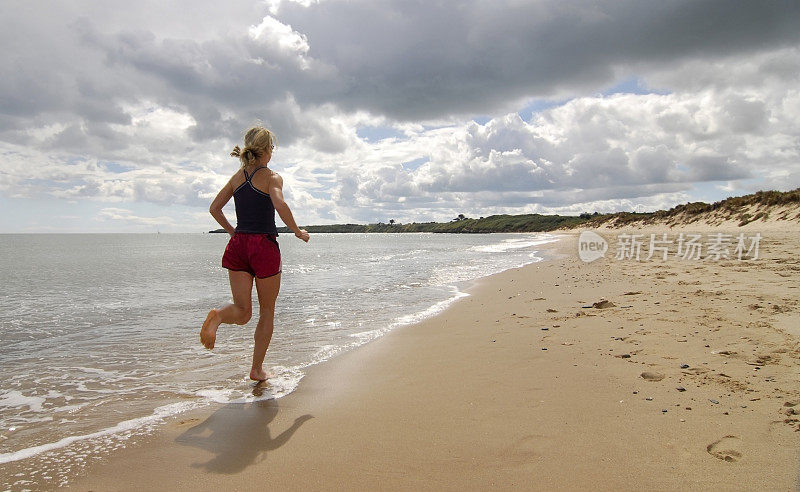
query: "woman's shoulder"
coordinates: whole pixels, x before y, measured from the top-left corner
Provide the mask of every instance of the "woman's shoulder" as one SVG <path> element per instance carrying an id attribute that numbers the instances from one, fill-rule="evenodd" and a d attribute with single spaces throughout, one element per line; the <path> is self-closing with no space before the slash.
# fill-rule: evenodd
<path id="1" fill-rule="evenodd" d="M 273 171 L 271 171 L 271 173 L 270 178 L 273 183 L 279 187 L 281 187 L 283 183 L 283 178 L 277 172 Z"/>
<path id="2" fill-rule="evenodd" d="M 246 181 L 242 167 L 233 174 L 229 180 L 229 182 L 234 189 L 235 189 Z"/>
<path id="3" fill-rule="evenodd" d="M 261 167 L 249 172 L 252 177 L 251 182 L 256 188 L 267 193 L 269 189 L 277 183 L 280 187 L 282 183 L 282 178 L 278 174 L 268 167 Z M 244 182 L 245 178 L 243 173 L 239 181 Z"/>

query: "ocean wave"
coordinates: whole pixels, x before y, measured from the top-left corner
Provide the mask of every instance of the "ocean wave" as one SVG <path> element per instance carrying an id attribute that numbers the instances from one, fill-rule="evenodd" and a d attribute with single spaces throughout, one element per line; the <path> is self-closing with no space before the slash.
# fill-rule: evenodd
<path id="1" fill-rule="evenodd" d="M 297 387 L 304 374 L 299 367 L 272 366 L 271 370 L 275 374 L 267 380 L 267 384 L 263 385 L 251 384 L 251 388 L 246 392 L 236 388 L 219 388 L 198 390 L 194 394 L 211 402 L 222 404 L 244 404 L 273 399 L 277 399 L 292 393 Z"/>
<path id="2" fill-rule="evenodd" d="M 151 415 L 122 421 L 111 427 L 87 434 L 66 437 L 54 442 L 39 445 L 7 453 L 0 454 L 0 464 L 26 459 L 46 452 L 64 448 L 76 442 L 86 441 L 112 435 L 122 438 L 126 437 L 125 433 L 162 421 L 166 418 L 197 408 L 197 402 L 179 402 L 157 407 Z"/>
<path id="3" fill-rule="evenodd" d="M 493 244 L 477 246 L 473 246 L 470 250 L 472 251 L 492 253 L 501 253 L 517 249 L 528 248 L 554 242 L 559 240 L 560 236 L 546 234 L 535 239 L 527 238 L 516 238 L 506 239 L 500 242 Z"/>
<path id="4" fill-rule="evenodd" d="M 470 295 L 459 290 L 455 287 L 452 287 L 452 295 L 447 299 L 440 301 L 425 309 L 419 312 L 401 316 L 396 319 L 393 326 L 403 326 L 417 323 L 423 320 L 434 316 L 442 312 L 446 309 L 453 303 L 462 298 Z"/>
<path id="5" fill-rule="evenodd" d="M 23 395 L 19 390 L 12 390 L 0 395 L 0 407 L 13 408 L 23 407 L 27 406 L 30 411 L 35 412 L 43 412 L 43 405 L 47 398 L 44 396 L 29 396 Z"/>

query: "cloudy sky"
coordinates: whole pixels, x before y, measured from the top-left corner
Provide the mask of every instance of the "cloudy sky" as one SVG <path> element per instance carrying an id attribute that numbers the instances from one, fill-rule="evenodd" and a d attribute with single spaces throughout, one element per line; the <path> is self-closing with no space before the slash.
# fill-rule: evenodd
<path id="1" fill-rule="evenodd" d="M 689 201 L 710 201 L 763 189 L 789 190 L 800 186 L 800 2 L 714 0 L 372 0 L 84 1 L 4 0 L 0 30 L 0 232 L 153 231 L 196 232 L 217 227 L 206 210 L 211 200 L 240 165 L 227 155 L 249 126 L 262 122 L 277 134 L 279 142 L 271 165 L 284 177 L 286 195 L 300 224 L 448 220 L 460 213 L 473 217 L 502 213 L 571 213 L 666 208 Z"/>

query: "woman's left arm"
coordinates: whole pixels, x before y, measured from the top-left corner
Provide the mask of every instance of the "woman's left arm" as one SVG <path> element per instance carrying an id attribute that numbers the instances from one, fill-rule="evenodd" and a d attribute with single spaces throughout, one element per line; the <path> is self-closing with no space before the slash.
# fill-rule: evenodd
<path id="1" fill-rule="evenodd" d="M 284 198 L 282 190 L 283 181 L 281 176 L 275 173 L 270 181 L 269 190 L 269 194 L 275 209 L 286 226 L 293 231 L 296 237 L 308 243 L 310 237 L 307 231 L 298 227 L 291 211 Z"/>
<path id="2" fill-rule="evenodd" d="M 209 210 L 210 213 L 219 224 L 221 226 L 231 235 L 233 235 L 235 231 L 234 227 L 230 223 L 225 216 L 222 209 L 229 201 L 233 196 L 232 185 L 228 182 L 219 192 L 211 204 Z"/>

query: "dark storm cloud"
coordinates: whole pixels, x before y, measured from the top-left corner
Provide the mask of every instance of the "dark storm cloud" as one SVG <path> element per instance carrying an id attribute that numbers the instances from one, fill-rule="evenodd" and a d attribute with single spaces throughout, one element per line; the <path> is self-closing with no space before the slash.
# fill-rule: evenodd
<path id="1" fill-rule="evenodd" d="M 490 112 L 518 98 L 598 90 L 614 82 L 619 73 L 637 66 L 668 64 L 687 59 L 726 56 L 796 43 L 800 37 L 800 3 L 792 1 L 764 2 L 736 1 L 618 1 L 524 2 L 511 0 L 459 2 L 332 0 L 306 7 L 285 3 L 279 17 L 307 36 L 311 47 L 309 55 L 336 67 L 344 90 L 323 95 L 309 94 L 311 101 L 332 100 L 348 108 L 360 108 L 409 120 L 439 117 L 443 114 Z"/>
<path id="2" fill-rule="evenodd" d="M 300 108 L 331 103 L 347 110 L 362 109 L 393 118 L 412 120 L 435 119 L 450 115 L 496 112 L 520 99 L 600 90 L 632 67 L 671 63 L 685 59 L 723 56 L 796 43 L 800 36 L 800 3 L 789 1 L 754 2 L 734 1 L 618 1 L 526 2 L 509 0 L 460 2 L 329 0 L 307 6 L 284 2 L 275 17 L 309 43 L 305 53 L 286 48 L 274 36 L 256 40 L 246 31 L 269 12 L 241 2 L 227 10 L 211 10 L 207 16 L 197 12 L 213 8 L 209 2 L 193 5 L 188 19 L 186 9 L 149 3 L 150 17 L 134 12 L 126 23 L 118 11 L 140 10 L 119 2 L 51 4 L 44 13 L 25 2 L 3 24 L 4 55 L 0 55 L 0 100 L 4 129 L 13 130 L 25 125 L 14 117 L 38 121 L 80 119 L 102 123 L 126 123 L 127 117 L 119 106 L 145 99 L 162 105 L 182 107 L 197 120 L 194 138 L 231 137 L 255 118 L 269 119 L 291 139 L 307 137 L 329 142 L 322 129 L 310 130 L 282 106 L 288 95 Z M 192 19 L 197 23 L 194 32 L 183 25 Z M 206 33 L 215 30 L 222 34 L 210 38 Z"/>

